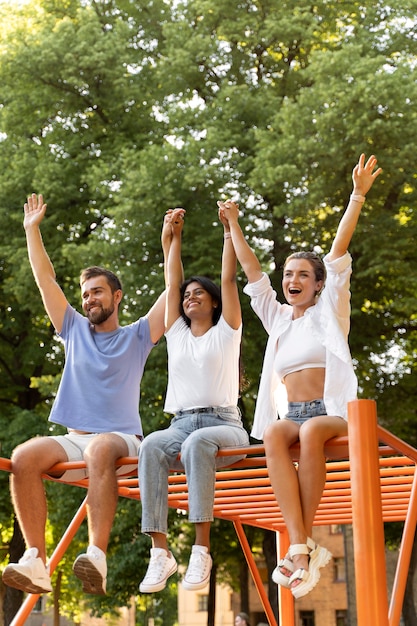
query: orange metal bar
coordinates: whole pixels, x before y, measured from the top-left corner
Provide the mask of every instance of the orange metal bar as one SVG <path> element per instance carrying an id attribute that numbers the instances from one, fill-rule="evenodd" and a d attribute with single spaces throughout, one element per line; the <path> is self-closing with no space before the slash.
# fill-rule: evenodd
<path id="1" fill-rule="evenodd" d="M 54 551 L 49 561 L 50 574 L 53 573 L 67 549 L 86 515 L 86 500 L 85 498 L 79 508 Z M 28 594 L 12 621 L 10 626 L 22 626 L 30 615 L 40 596 L 40 594 Z"/>
<path id="2" fill-rule="evenodd" d="M 417 473 L 415 473 L 414 480 L 407 517 L 404 526 L 403 533 L 393 586 L 390 605 L 389 616 L 389 622 L 390 626 L 399 626 L 404 598 L 408 573 L 413 545 L 415 532 L 417 521 Z"/>
<path id="3" fill-rule="evenodd" d="M 368 626 L 373 623 L 382 626 L 388 626 L 388 603 L 386 573 L 384 533 L 382 516 L 377 429 L 376 404 L 373 400 L 356 400 L 348 404 L 352 499 L 353 529 L 356 585 L 357 619 L 358 626 Z"/>
<path id="4" fill-rule="evenodd" d="M 277 622 L 270 603 L 261 578 L 254 559 L 252 552 L 242 525 L 240 521 L 235 520 L 233 523 L 244 554 L 251 574 L 262 604 L 270 626 L 278 626 Z"/>
<path id="5" fill-rule="evenodd" d="M 294 598 L 290 590 L 284 588 L 280 585 L 278 588 L 279 608 L 279 623 L 286 626 L 295 626 L 295 615 Z M 284 558 L 288 551 L 289 547 L 289 537 L 286 529 L 283 531 L 277 533 L 277 543 L 278 561 L 283 558 Z"/>
<path id="6" fill-rule="evenodd" d="M 380 440 L 387 444 L 394 450 L 414 460 L 415 463 L 417 463 L 417 450 L 388 431 L 379 425 L 377 428 Z"/>
<path id="7" fill-rule="evenodd" d="M 11 472 L 11 460 L 9 459 L 4 458 L 0 458 L 0 470 Z"/>
<path id="8" fill-rule="evenodd" d="M 417 450 L 410 446 L 376 424 L 376 411 L 374 402 L 362 400 L 349 404 L 349 437 L 336 438 L 326 442 L 325 448 L 327 476 L 322 498 L 314 521 L 314 525 L 343 524 L 353 523 L 355 546 L 355 565 L 358 599 L 358 625 L 398 626 L 403 601 L 415 527 L 417 520 Z M 247 454 L 247 458 L 216 472 L 214 516 L 233 523 L 270 624 L 276 626 L 276 622 L 242 526 L 246 524 L 278 532 L 281 557 L 285 554 L 288 540 L 283 518 L 269 481 L 263 445 L 238 448 L 239 453 Z M 389 613 L 387 607 L 383 521 L 405 521 L 404 529 Z M 171 507 L 185 511 L 188 509 L 188 488 L 184 472 L 170 475 L 168 500 Z M 51 557 L 51 572 L 55 569 L 85 515 L 80 509 Z M 294 626 L 295 615 L 293 595 L 285 588 L 280 596 L 280 625 Z M 119 495 L 133 499 L 141 498 L 137 477 L 134 472 L 118 480 Z M 38 596 L 29 596 L 12 625 L 21 626 L 27 617 Z M 67 462 L 54 466 L 63 470 L 84 467 L 83 461 L 77 464 Z M 118 460 L 117 465 L 136 465 L 137 459 L 132 456 Z M 12 471 L 10 459 L 0 459 L 0 470 Z M 88 488 L 88 478 L 69 484 L 79 487 Z M 220 456 L 236 455 L 237 450 L 230 449 L 218 451 Z M 293 445 L 292 452 L 295 461 L 299 455 L 299 446 Z"/>

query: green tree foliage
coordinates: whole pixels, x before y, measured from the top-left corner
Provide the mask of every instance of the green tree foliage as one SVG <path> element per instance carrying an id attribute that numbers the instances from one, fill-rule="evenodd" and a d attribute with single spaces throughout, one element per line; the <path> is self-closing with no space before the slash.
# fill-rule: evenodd
<path id="1" fill-rule="evenodd" d="M 415 384 L 416 324 L 415 302 L 416 176 L 413 139 L 416 134 L 416 27 L 414 3 L 407 1 L 362 3 L 353 1 L 203 0 L 142 3 L 127 0 L 33 0 L 19 6 L 1 2 L 0 69 L 0 382 L 2 454 L 8 457 L 15 445 L 33 435 L 57 432 L 47 421 L 63 362 L 62 348 L 46 316 L 28 265 L 22 222 L 22 203 L 31 191 L 43 192 L 49 207 L 42 231 L 61 286 L 74 306 L 79 304 L 78 272 L 84 265 L 103 264 L 119 272 L 124 285 L 122 322 L 128 322 L 147 311 L 163 287 L 160 229 L 165 209 L 181 205 L 187 210 L 184 234 L 184 265 L 186 274 L 201 273 L 219 279 L 222 238 L 216 212 L 216 199 L 232 196 L 241 202 L 243 227 L 280 294 L 280 269 L 287 253 L 302 246 L 326 252 L 351 189 L 351 170 L 361 152 L 376 154 L 384 171 L 369 194 L 351 248 L 353 257 L 351 346 L 363 396 L 377 399 L 381 423 L 416 446 Z M 149 544 L 138 532 L 140 504 L 121 502 L 109 551 L 110 581 L 118 593 L 93 605 L 98 612 L 110 611 L 136 593 Z M 242 357 L 247 384 L 240 401 L 246 423 L 250 429 L 266 336 L 243 296 L 244 330 Z M 166 380 L 166 349 L 162 340 L 149 358 L 142 386 L 141 409 L 145 433 L 169 424 L 162 410 Z M 55 505 L 50 512 L 54 542 L 82 495 L 51 484 Z M 2 476 L 0 524 L 5 543 L 11 538 L 12 518 L 6 476 Z M 63 604 L 68 612 L 75 611 L 76 586 L 70 572 L 72 553 L 63 565 Z M 173 513 L 172 526 L 182 528 L 183 518 Z M 85 527 L 73 552 L 85 544 Z"/>

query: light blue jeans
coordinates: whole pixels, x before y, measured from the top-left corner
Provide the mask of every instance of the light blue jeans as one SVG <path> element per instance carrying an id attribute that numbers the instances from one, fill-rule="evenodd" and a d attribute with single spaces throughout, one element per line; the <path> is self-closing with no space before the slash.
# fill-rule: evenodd
<path id="1" fill-rule="evenodd" d="M 138 466 L 140 493 L 142 505 L 142 533 L 157 532 L 167 534 L 168 498 L 168 478 L 170 470 L 185 470 L 188 485 L 189 521 L 194 523 L 213 521 L 213 512 L 215 477 L 216 468 L 225 467 L 245 457 L 245 455 L 220 457 L 216 456 L 219 448 L 245 446 L 249 445 L 249 436 L 243 427 L 238 407 L 209 407 L 178 412 L 167 429 L 154 432 L 144 438 L 139 450 L 139 462 Z M 181 452 L 181 462 L 176 459 Z"/>

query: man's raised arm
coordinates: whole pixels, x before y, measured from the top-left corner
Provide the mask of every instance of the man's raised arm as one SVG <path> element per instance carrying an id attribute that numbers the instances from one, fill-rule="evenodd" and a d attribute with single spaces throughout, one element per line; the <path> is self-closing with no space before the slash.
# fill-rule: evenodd
<path id="1" fill-rule="evenodd" d="M 40 229 L 40 224 L 45 215 L 47 205 L 43 203 L 43 195 L 32 194 L 28 199 L 24 206 L 24 219 L 23 224 L 26 234 L 28 253 L 29 259 L 35 280 L 41 294 L 45 309 L 56 331 L 61 332 L 65 313 L 68 303 L 66 298 L 62 290 L 56 281 L 56 277 L 54 268 L 44 246 Z"/>

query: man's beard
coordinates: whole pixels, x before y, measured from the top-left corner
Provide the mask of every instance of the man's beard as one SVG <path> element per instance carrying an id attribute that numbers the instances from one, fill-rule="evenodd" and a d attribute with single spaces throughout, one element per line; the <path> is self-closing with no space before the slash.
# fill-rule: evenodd
<path id="1" fill-rule="evenodd" d="M 95 325 L 99 325 L 103 323 L 113 314 L 114 310 L 114 306 L 110 308 L 104 308 L 99 304 L 94 311 L 87 311 L 87 317 L 91 323 Z"/>

